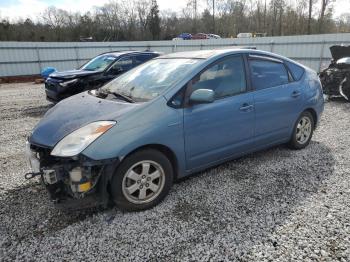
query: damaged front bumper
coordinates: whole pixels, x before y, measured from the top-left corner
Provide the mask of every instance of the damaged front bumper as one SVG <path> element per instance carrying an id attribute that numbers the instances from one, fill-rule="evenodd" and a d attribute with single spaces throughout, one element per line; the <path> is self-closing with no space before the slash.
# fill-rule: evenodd
<path id="1" fill-rule="evenodd" d="M 350 65 L 349 68 L 345 69 L 335 68 L 337 67 L 331 67 L 326 69 L 321 72 L 319 76 L 323 87 L 323 91 L 325 95 L 332 96 L 343 96 L 346 100 L 350 100 Z"/>
<path id="2" fill-rule="evenodd" d="M 116 167 L 119 163 L 119 159 L 109 159 L 96 161 L 88 158 L 82 155 L 70 158 L 55 157 L 50 155 L 51 149 L 34 145 L 32 145 L 28 142 L 26 144 L 26 155 L 33 172 L 26 174 L 26 178 L 29 179 L 36 176 L 40 176 L 42 184 L 46 187 L 50 197 L 57 207 L 64 209 L 81 209 L 99 206 L 107 206 L 110 200 L 109 194 L 107 188 L 112 175 Z"/>

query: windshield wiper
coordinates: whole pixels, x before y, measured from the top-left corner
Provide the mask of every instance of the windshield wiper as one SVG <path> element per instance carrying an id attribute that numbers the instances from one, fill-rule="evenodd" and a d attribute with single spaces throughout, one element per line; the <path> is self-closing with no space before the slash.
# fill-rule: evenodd
<path id="1" fill-rule="evenodd" d="M 116 92 L 107 91 L 100 88 L 98 88 L 95 92 L 97 97 L 105 98 L 110 94 L 111 94 L 116 97 L 120 98 L 127 102 L 131 103 L 135 103 L 137 101 L 135 101 L 130 97 L 126 95 Z"/>
<path id="2" fill-rule="evenodd" d="M 127 102 L 131 103 L 135 103 L 135 101 L 130 97 L 120 93 L 114 92 L 109 92 L 107 93 L 112 94 L 116 97 L 117 97 L 121 98 Z"/>

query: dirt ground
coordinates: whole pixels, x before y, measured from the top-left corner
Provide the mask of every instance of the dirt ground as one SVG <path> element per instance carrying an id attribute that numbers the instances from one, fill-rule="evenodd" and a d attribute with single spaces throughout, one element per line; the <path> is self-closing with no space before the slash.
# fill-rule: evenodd
<path id="1" fill-rule="evenodd" d="M 250 155 L 195 175 L 174 185 L 169 196 L 159 205 L 151 210 L 137 213 L 122 213 L 116 208 L 67 213 L 59 211 L 51 204 L 44 189 L 39 185 L 37 180 L 25 181 L 24 175 L 29 169 L 24 157 L 24 147 L 27 135 L 52 105 L 45 100 L 43 85 L 23 84 L 1 84 L 0 92 L 0 261 L 25 260 L 38 260 L 55 261 L 59 260 L 112 261 L 173 261 L 206 260 L 221 261 L 225 260 L 256 261 L 287 260 L 350 261 L 350 104 L 340 99 L 327 103 L 321 122 L 310 145 L 305 150 L 293 151 L 284 146 L 277 147 Z"/>

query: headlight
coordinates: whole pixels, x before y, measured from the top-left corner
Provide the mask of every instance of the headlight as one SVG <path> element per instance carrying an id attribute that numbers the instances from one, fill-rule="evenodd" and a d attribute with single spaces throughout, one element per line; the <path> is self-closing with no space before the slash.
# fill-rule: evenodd
<path id="1" fill-rule="evenodd" d="M 78 79 L 74 79 L 72 80 L 66 81 L 59 84 L 60 86 L 65 87 L 67 86 L 75 83 L 78 82 Z"/>
<path id="2" fill-rule="evenodd" d="M 89 124 L 74 131 L 65 137 L 60 141 L 56 145 L 50 154 L 54 156 L 68 157 L 75 156 L 81 152 L 100 136 L 116 124 L 116 121 L 100 121 L 94 122 Z"/>

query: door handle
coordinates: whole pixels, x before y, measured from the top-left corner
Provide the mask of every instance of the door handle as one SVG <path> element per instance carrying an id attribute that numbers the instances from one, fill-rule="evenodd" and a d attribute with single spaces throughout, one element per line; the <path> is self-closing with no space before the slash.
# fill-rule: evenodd
<path id="1" fill-rule="evenodd" d="M 247 111 L 253 108 L 253 105 L 247 104 L 249 103 L 246 103 L 242 104 L 242 106 L 240 108 L 241 111 Z"/>
<path id="2" fill-rule="evenodd" d="M 300 96 L 302 94 L 298 91 L 293 91 L 291 96 L 295 98 Z"/>

